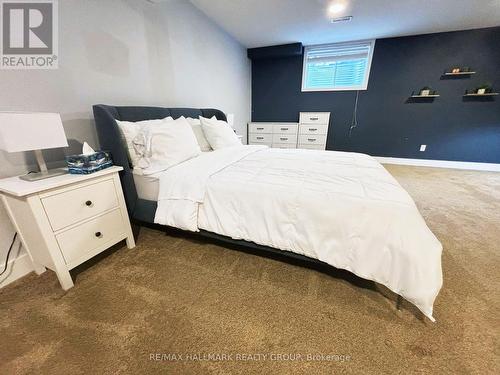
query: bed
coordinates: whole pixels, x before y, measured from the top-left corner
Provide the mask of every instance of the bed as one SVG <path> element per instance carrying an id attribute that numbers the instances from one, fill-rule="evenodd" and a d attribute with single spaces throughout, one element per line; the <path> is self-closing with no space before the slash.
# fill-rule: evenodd
<path id="1" fill-rule="evenodd" d="M 442 284 L 441 259 L 442 246 L 428 228 L 410 196 L 378 162 L 365 154 L 328 151 L 270 149 L 264 146 L 243 146 L 216 150 L 186 161 L 156 175 L 140 176 L 132 172 L 115 120 L 137 121 L 167 117 L 214 117 L 225 121 L 225 115 L 217 109 L 166 108 L 150 107 L 121 107 L 94 105 L 97 130 L 102 149 L 111 151 L 114 162 L 124 168 L 121 178 L 129 214 L 134 221 L 159 224 L 199 233 L 214 238 L 241 243 L 247 246 L 320 262 L 349 271 L 360 277 L 380 283 L 412 303 L 434 322 L 433 305 Z"/>

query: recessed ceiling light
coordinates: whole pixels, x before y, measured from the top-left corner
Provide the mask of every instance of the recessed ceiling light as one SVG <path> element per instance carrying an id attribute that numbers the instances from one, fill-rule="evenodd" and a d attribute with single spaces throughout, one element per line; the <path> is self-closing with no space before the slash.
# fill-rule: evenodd
<path id="1" fill-rule="evenodd" d="M 328 10 L 330 14 L 337 14 L 345 10 L 346 8 L 346 4 L 343 2 L 334 2 L 329 6 Z"/>
<path id="2" fill-rule="evenodd" d="M 344 17 L 337 18 L 333 18 L 329 21 L 332 23 L 347 22 L 352 20 L 353 18 L 353 16 L 346 16 Z"/>

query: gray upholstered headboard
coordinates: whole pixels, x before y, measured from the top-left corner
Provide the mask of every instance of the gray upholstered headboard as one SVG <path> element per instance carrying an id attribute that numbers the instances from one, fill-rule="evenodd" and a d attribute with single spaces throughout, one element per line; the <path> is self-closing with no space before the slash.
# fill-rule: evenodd
<path id="1" fill-rule="evenodd" d="M 182 116 L 187 117 L 198 118 L 199 116 L 208 117 L 216 116 L 217 119 L 226 121 L 226 116 L 222 111 L 214 109 L 174 108 L 131 106 L 114 106 L 97 104 L 93 106 L 94 117 L 96 123 L 96 127 L 101 149 L 111 152 L 114 164 L 122 166 L 124 169 L 120 174 L 121 181 L 129 214 L 131 217 L 142 221 L 153 222 L 157 202 L 145 201 L 138 198 L 130 166 L 130 163 L 127 152 L 121 138 L 116 120 L 131 121 L 138 121 L 164 118 L 170 116 L 175 119 Z"/>

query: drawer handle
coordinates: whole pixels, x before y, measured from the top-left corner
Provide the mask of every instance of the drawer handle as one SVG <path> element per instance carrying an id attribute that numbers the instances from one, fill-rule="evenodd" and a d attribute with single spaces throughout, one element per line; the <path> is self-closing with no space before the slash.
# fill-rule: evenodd
<path id="1" fill-rule="evenodd" d="M 310 117 L 310 120 L 314 121 L 319 119 L 319 117 Z"/>
<path id="2" fill-rule="evenodd" d="M 289 128 L 282 128 L 279 130 L 285 131 L 289 130 Z"/>
<path id="3" fill-rule="evenodd" d="M 102 238 L 103 237 L 101 232 L 99 231 L 97 232 L 95 232 L 95 236 L 98 238 Z"/>
<path id="4" fill-rule="evenodd" d="M 313 142 L 317 140 L 313 138 L 308 138 L 308 141 Z"/>
<path id="5" fill-rule="evenodd" d="M 259 130 L 264 130 L 264 128 L 262 127 L 259 127 L 255 129 Z"/>
<path id="6" fill-rule="evenodd" d="M 257 139 L 261 140 L 265 138 L 263 137 L 256 137 L 256 139 Z"/>
<path id="7" fill-rule="evenodd" d="M 279 139 L 283 141 L 288 140 L 288 138 L 281 138 Z"/>
<path id="8" fill-rule="evenodd" d="M 316 131 L 319 129 L 315 128 L 309 128 L 309 131 Z"/>
<path id="9" fill-rule="evenodd" d="M 91 200 L 87 200 L 85 203 L 85 205 L 89 207 L 93 205 L 93 202 Z"/>

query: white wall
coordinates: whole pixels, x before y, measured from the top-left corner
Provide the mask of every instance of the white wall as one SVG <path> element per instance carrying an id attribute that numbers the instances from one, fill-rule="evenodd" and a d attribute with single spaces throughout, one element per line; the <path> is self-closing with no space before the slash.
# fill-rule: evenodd
<path id="1" fill-rule="evenodd" d="M 64 155 L 78 152 L 83 140 L 98 148 L 91 107 L 94 104 L 181 106 L 198 108 L 211 107 L 235 114 L 235 126 L 239 134 L 246 134 L 245 125 L 250 119 L 250 63 L 246 56 L 246 49 L 204 15 L 187 0 L 173 0 L 154 4 L 141 0 L 59 0 L 59 69 L 52 71 L 12 71 L 0 70 L 0 110 L 17 111 L 44 111 L 61 113 L 66 133 L 70 143 L 69 149 L 43 152 L 51 165 L 59 164 Z M 0 178 L 21 174 L 34 167 L 33 157 L 28 153 L 8 154 L 0 150 Z M 0 271 L 14 231 L 1 204 L 0 206 Z M 0 280 L 0 286 L 5 283 L 5 274 Z"/>

